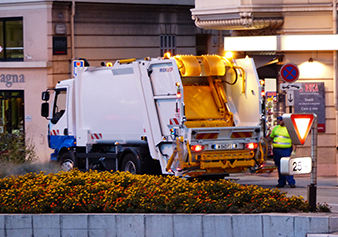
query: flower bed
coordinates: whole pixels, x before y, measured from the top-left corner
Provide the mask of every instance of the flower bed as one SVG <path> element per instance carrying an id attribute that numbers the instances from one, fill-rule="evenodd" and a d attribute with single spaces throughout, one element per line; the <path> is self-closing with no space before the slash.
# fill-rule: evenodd
<path id="1" fill-rule="evenodd" d="M 38 174 L 32 173 L 17 177 L 12 177 L 0 179 L 0 213 L 129 213 L 250 213 L 273 212 L 309 212 L 309 204 L 301 197 L 287 197 L 285 193 L 277 189 L 265 189 L 258 186 L 244 186 L 226 180 L 208 181 L 189 181 L 178 177 L 168 176 L 133 175 L 125 172 L 98 172 L 94 171 L 84 172 L 74 170 L 70 172 L 61 172 L 47 175 L 42 172 Z"/>

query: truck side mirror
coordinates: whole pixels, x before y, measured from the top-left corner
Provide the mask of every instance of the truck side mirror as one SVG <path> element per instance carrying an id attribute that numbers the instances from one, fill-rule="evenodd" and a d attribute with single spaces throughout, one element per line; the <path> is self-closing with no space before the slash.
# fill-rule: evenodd
<path id="1" fill-rule="evenodd" d="M 50 93 L 48 91 L 44 91 L 43 93 L 42 91 L 42 100 L 44 101 L 48 101 L 50 97 Z"/>
<path id="2" fill-rule="evenodd" d="M 42 103 L 41 106 L 41 116 L 47 118 L 49 115 L 49 103 L 45 102 L 46 103 Z"/>

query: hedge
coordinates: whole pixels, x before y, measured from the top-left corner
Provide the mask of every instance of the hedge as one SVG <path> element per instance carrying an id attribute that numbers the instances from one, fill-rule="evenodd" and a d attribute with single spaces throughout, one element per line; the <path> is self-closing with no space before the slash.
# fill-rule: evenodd
<path id="1" fill-rule="evenodd" d="M 197 180 L 188 180 L 172 176 L 133 175 L 125 172 L 99 172 L 95 171 L 83 172 L 76 169 L 70 172 L 62 172 L 46 174 L 42 172 L 38 173 L 30 173 L 16 177 L 12 176 L 0 179 L 0 213 L 7 213 L 252 213 L 275 212 L 309 212 L 309 206 L 303 197 L 287 197 L 286 193 L 278 189 L 267 189 L 253 185 L 244 186 L 224 179 L 203 181 Z"/>

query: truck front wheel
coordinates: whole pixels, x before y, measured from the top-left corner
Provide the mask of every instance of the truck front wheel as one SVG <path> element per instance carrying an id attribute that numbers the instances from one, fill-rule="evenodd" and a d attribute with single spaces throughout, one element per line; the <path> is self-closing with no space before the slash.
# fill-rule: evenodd
<path id="1" fill-rule="evenodd" d="M 130 172 L 132 174 L 141 174 L 142 172 L 141 167 L 137 159 L 133 154 L 129 153 L 123 158 L 121 166 L 121 168 L 122 171 Z"/>
<path id="2" fill-rule="evenodd" d="M 74 167 L 74 162 L 71 157 L 69 153 L 70 152 L 65 152 L 67 153 L 62 154 L 60 158 L 60 162 L 61 168 L 63 171 L 67 171 L 67 172 L 72 170 Z"/>

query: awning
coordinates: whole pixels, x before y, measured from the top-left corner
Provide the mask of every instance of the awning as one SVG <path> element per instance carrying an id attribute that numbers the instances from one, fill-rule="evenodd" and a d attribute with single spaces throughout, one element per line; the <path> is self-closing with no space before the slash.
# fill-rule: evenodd
<path id="1" fill-rule="evenodd" d="M 257 68 L 257 71 L 259 79 L 270 78 L 276 78 L 278 77 L 278 73 L 282 64 L 281 65 L 282 57 L 283 56 L 278 56 L 280 57 L 275 58 L 261 66 Z"/>

